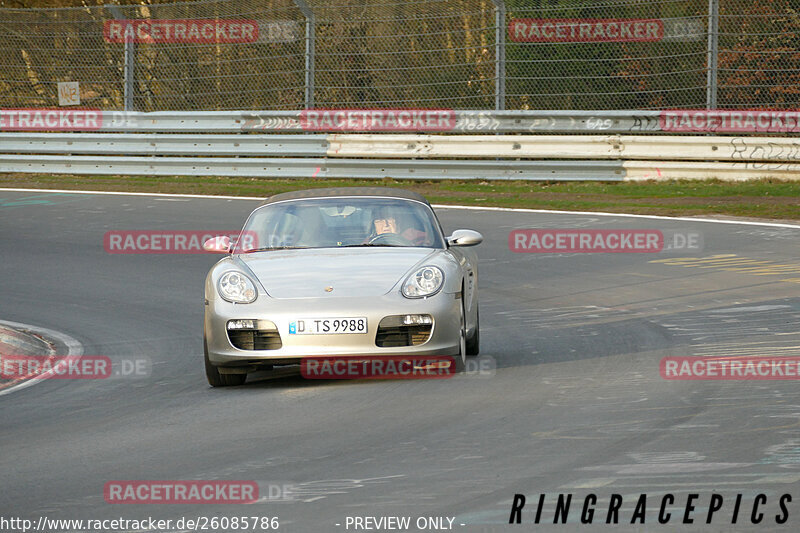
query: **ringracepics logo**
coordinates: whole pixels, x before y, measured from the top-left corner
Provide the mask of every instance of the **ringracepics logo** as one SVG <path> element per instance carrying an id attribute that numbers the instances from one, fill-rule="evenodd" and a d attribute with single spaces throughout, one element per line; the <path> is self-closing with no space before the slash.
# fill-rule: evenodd
<path id="1" fill-rule="evenodd" d="M 789 505 L 792 501 L 792 494 L 746 494 L 725 495 L 715 492 L 710 494 L 690 493 L 684 495 L 666 494 L 646 494 L 630 495 L 614 494 L 604 497 L 591 493 L 581 497 L 570 493 L 540 494 L 534 504 L 526 507 L 527 499 L 524 494 L 514 494 L 508 524 L 539 523 L 566 524 L 658 524 L 662 525 L 693 524 L 785 524 L 789 518 Z M 545 507 L 553 507 L 553 512 L 544 513 Z"/>
<path id="2" fill-rule="evenodd" d="M 259 485 L 254 481 L 181 481 L 175 480 L 149 481 L 128 480 L 124 481 L 110 481 L 105 483 L 103 491 L 105 502 L 111 504 L 242 504 L 253 503 L 259 499 Z"/>
<path id="3" fill-rule="evenodd" d="M 250 231 L 241 232 L 237 231 L 202 231 L 148 230 L 146 231 L 110 231 L 105 233 L 103 242 L 105 251 L 110 254 L 189 254 L 208 253 L 203 249 L 203 245 L 207 240 L 216 238 L 221 240 L 227 237 L 232 241 L 237 241 L 236 248 L 242 251 L 254 250 L 258 247 L 257 233 Z"/>
<path id="4" fill-rule="evenodd" d="M 159 19 L 144 19 L 142 20 L 109 20 L 104 23 L 103 35 L 106 42 L 115 43 L 133 42 L 138 43 L 221 43 L 225 44 L 250 43 L 257 41 L 259 37 L 259 21 L 239 19 L 181 19 L 175 20 Z"/>
<path id="5" fill-rule="evenodd" d="M 589 229 L 521 229 L 510 231 L 508 239 L 509 250 L 516 253 L 657 253 L 667 251 L 701 251 L 703 246 L 702 235 L 697 232 L 667 231 L 643 229 L 626 230 L 618 229 L 597 230 Z"/>
<path id="6" fill-rule="evenodd" d="M 455 358 L 450 356 L 382 356 L 348 357 L 326 356 L 304 358 L 301 363 L 301 375 L 307 379 L 426 379 L 447 378 L 455 376 Z"/>

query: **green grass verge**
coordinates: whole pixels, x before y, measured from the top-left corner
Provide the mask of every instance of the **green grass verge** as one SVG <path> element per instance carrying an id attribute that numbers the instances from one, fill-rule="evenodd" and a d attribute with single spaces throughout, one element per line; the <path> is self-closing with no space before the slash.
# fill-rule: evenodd
<path id="1" fill-rule="evenodd" d="M 106 191 L 150 192 L 265 197 L 276 193 L 306 188 L 346 186 L 387 186 L 414 190 L 424 195 L 433 203 L 585 211 L 598 211 L 681 216 L 698 216 L 721 215 L 780 220 L 800 221 L 800 182 L 769 180 L 738 182 L 680 180 L 660 182 L 573 182 L 475 181 L 356 180 L 298 179 L 288 180 L 250 178 L 118 176 L 57 176 L 45 174 L 0 174 L 0 187 L 75 189 Z"/>

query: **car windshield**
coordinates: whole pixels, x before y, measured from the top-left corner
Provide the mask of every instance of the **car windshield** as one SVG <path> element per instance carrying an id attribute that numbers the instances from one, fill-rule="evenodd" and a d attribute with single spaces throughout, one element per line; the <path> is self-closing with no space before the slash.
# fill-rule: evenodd
<path id="1" fill-rule="evenodd" d="M 238 253 L 280 249 L 307 248 L 366 247 L 377 246 L 442 248 L 443 243 L 438 223 L 431 209 L 426 205 L 416 201 L 392 198 L 354 197 L 334 197 L 329 198 L 301 199 L 268 204 L 255 210 L 248 219 L 236 249 Z"/>

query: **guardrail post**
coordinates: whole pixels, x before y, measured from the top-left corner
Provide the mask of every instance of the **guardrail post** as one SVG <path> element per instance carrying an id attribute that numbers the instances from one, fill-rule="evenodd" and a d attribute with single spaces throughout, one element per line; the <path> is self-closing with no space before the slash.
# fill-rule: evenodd
<path id="1" fill-rule="evenodd" d="M 134 111 L 134 97 L 135 63 L 135 44 L 132 38 L 128 39 L 126 38 L 124 44 L 124 61 L 123 78 L 124 96 L 123 105 L 124 111 Z M 118 6 L 106 4 L 105 6 L 117 20 L 126 20 L 126 18 Z"/>
<path id="2" fill-rule="evenodd" d="M 506 8 L 504 0 L 493 0 L 495 7 L 495 84 L 496 91 L 495 98 L 495 110 L 505 110 L 505 68 L 506 20 Z"/>
<path id="3" fill-rule="evenodd" d="M 305 0 L 294 0 L 295 5 L 299 8 L 306 20 L 305 29 L 305 89 L 304 104 L 307 109 L 313 108 L 315 104 L 314 101 L 315 59 L 315 46 L 316 42 L 315 29 L 315 15 Z"/>
<path id="4" fill-rule="evenodd" d="M 718 58 L 719 20 L 719 0 L 709 0 L 708 15 L 708 53 L 707 62 L 708 66 L 707 79 L 707 92 L 706 105 L 707 109 L 717 109 L 718 69 Z"/>

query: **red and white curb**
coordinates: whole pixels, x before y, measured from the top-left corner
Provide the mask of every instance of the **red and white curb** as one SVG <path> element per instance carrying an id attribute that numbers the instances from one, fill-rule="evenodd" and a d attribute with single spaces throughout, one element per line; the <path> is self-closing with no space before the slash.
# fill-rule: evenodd
<path id="1" fill-rule="evenodd" d="M 50 329 L 32 325 L 15 322 L 0 320 L 0 358 L 4 355 L 40 355 L 49 356 L 53 359 L 65 355 L 80 357 L 83 353 L 83 347 L 81 343 L 69 335 Z M 12 380 L 4 383 L 0 383 L 0 396 L 8 394 L 31 386 L 53 375 L 63 365 L 67 365 L 66 360 L 57 364 L 50 370 L 33 378 Z M 53 340 L 63 345 L 67 352 L 66 354 L 57 354 Z"/>

